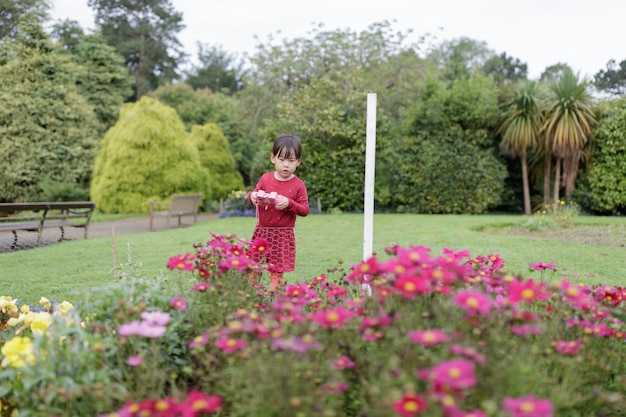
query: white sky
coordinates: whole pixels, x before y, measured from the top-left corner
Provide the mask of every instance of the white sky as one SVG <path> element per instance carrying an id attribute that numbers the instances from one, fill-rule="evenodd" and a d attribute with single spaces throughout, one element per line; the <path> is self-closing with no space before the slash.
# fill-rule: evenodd
<path id="1" fill-rule="evenodd" d="M 365 30 L 370 24 L 389 20 L 394 31 L 414 30 L 412 40 L 427 33 L 435 35 L 439 41 L 463 36 L 486 42 L 489 48 L 519 59 L 527 64 L 530 78 L 537 78 L 546 67 L 562 62 L 571 66 L 574 71 L 591 78 L 612 59 L 619 63 L 626 58 L 626 0 L 331 0 L 171 0 L 174 8 L 182 13 L 186 28 L 177 36 L 192 60 L 196 58 L 198 42 L 210 45 L 219 45 L 226 51 L 239 54 L 255 52 L 255 35 L 264 43 L 271 34 L 276 40 L 306 37 L 314 24 L 323 23 L 326 30 L 347 29 L 357 32 Z M 87 0 L 54 0 L 52 19 L 76 19 L 84 29 L 94 29 L 93 13 L 87 5 Z"/>

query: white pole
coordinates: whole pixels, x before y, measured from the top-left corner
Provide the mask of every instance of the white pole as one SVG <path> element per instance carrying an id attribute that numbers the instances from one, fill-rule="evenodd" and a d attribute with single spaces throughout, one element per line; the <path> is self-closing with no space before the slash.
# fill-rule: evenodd
<path id="1" fill-rule="evenodd" d="M 373 253 L 373 229 L 374 197 L 375 165 L 376 131 L 376 115 L 377 95 L 374 93 L 368 93 L 367 98 L 367 114 L 366 137 L 365 174 L 364 201 L 364 229 L 363 252 L 363 260 L 370 258 Z M 365 283 L 362 288 L 368 291 L 368 295 L 371 295 L 371 287 Z"/>

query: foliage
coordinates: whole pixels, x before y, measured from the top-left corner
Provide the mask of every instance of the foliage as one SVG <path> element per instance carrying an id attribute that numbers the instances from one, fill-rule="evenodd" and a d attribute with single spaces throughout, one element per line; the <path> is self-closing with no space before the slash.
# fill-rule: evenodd
<path id="1" fill-rule="evenodd" d="M 194 125 L 203 125 L 209 123 L 216 123 L 221 127 L 229 143 L 232 154 L 235 159 L 236 167 L 246 183 L 249 184 L 252 160 L 258 148 L 257 144 L 249 137 L 251 129 L 248 125 L 248 121 L 243 117 L 240 100 L 221 93 L 214 93 L 207 89 L 194 90 L 191 86 L 185 83 L 163 85 L 150 94 L 165 104 L 175 109 L 183 121 L 187 130 L 191 130 Z"/>
<path id="2" fill-rule="evenodd" d="M 593 162 L 587 171 L 583 172 L 581 177 L 582 185 L 576 196 L 586 208 L 594 212 L 605 214 L 626 214 L 626 99 L 620 99 L 610 103 L 609 109 L 600 119 L 594 130 L 593 138 L 594 142 Z"/>
<path id="3" fill-rule="evenodd" d="M 607 64 L 605 70 L 600 70 L 594 77 L 594 86 L 600 91 L 606 92 L 615 96 L 624 96 L 626 93 L 626 60 L 622 60 L 618 65 L 615 60 L 610 60 Z"/>
<path id="4" fill-rule="evenodd" d="M 59 182 L 55 182 L 50 180 L 45 180 L 38 184 L 38 185 L 41 190 L 40 197 L 42 201 L 54 202 L 73 201 L 89 201 L 90 198 L 89 193 L 89 187 L 85 185 L 81 186 L 77 186 L 76 184 Z"/>
<path id="5" fill-rule="evenodd" d="M 77 82 L 81 94 L 92 105 L 101 125 L 98 131 L 98 136 L 102 136 L 117 120 L 119 116 L 119 111 L 125 100 L 132 93 L 131 86 L 132 80 L 122 58 L 117 53 L 114 48 L 106 44 L 99 33 L 85 35 L 75 21 L 55 25 L 54 33 L 59 39 L 64 51 L 68 51 L 82 70 Z"/>
<path id="6" fill-rule="evenodd" d="M 194 90 L 209 88 L 213 92 L 222 92 L 229 95 L 241 90 L 243 87 L 243 75 L 244 73 L 242 61 L 235 62 L 237 58 L 235 54 L 228 53 L 218 46 L 209 46 L 205 44 L 198 43 L 198 57 L 199 65 L 195 66 L 187 75 L 185 82 L 193 87 Z"/>
<path id="7" fill-rule="evenodd" d="M 395 246 L 354 266 L 348 273 L 329 273 L 284 286 L 272 294 L 265 289 L 266 267 L 249 259 L 262 242 L 246 244 L 233 235 L 215 235 L 205 244 L 194 244 L 195 252 L 171 257 L 169 279 L 179 283 L 177 291 L 161 285 L 165 276 L 150 280 L 132 274 L 95 292 L 77 308 L 66 302 L 40 316 L 20 310 L 16 299 L 2 297 L 1 309 L 12 316 L 3 335 L 0 398 L 25 416 L 121 415 L 136 416 L 154 412 L 197 416 L 215 413 L 231 416 L 270 415 L 345 416 L 439 416 L 476 415 L 521 416 L 521 408 L 546 417 L 565 415 L 619 415 L 626 404 L 626 391 L 623 384 L 624 288 L 618 287 L 575 285 L 565 280 L 553 284 L 506 274 L 505 260 L 495 254 L 473 257 L 466 251 L 447 250 L 436 256 L 426 246 Z M 531 263 L 529 268 L 543 272 L 556 269 L 555 261 Z M 262 273 L 262 285 L 250 285 L 249 273 Z M 201 394 L 206 396 L 192 407 L 186 401 Z"/>
<path id="8" fill-rule="evenodd" d="M 482 69 L 483 73 L 488 76 L 490 75 L 494 77 L 494 81 L 499 84 L 503 84 L 510 83 L 514 84 L 528 79 L 528 71 L 527 64 L 522 62 L 517 58 L 512 57 L 503 52 L 499 55 L 494 56 L 486 60 Z"/>
<path id="9" fill-rule="evenodd" d="M 521 226 L 531 231 L 535 231 L 544 229 L 558 227 L 563 228 L 572 227 L 580 212 L 580 208 L 578 204 L 572 201 L 567 202 L 563 200 L 559 200 L 556 204 L 550 204 L 537 211 L 531 216 L 525 219 L 521 224 Z"/>
<path id="10" fill-rule="evenodd" d="M 240 174 L 235 169 L 235 164 L 226 139 L 221 128 L 216 123 L 208 123 L 202 126 L 194 126 L 191 131 L 190 135 L 190 139 L 197 148 L 201 165 L 208 171 L 210 180 L 210 188 L 212 191 L 212 196 L 206 196 L 207 199 L 211 199 L 218 200 L 226 197 L 233 191 L 243 188 L 243 180 Z"/>
<path id="11" fill-rule="evenodd" d="M 184 58 L 184 53 L 181 48 L 181 44 L 176 36 L 184 27 L 182 23 L 182 14 L 174 9 L 170 0 L 143 0 L 135 2 L 122 2 L 115 0 L 89 0 L 88 5 L 95 11 L 95 22 L 107 43 L 116 49 L 119 54 L 124 57 L 124 61 L 135 79 L 135 100 L 138 101 L 142 95 L 157 88 L 161 84 L 170 82 L 178 78 L 177 70 Z"/>
<path id="12" fill-rule="evenodd" d="M 505 167 L 495 156 L 493 133 L 495 118 L 497 114 L 497 91 L 486 77 L 475 75 L 465 80 L 458 80 L 448 87 L 443 82 L 431 77 L 422 86 L 422 100 L 415 105 L 412 113 L 413 123 L 407 136 L 393 146 L 397 153 L 395 182 L 392 189 L 393 201 L 400 211 L 415 213 L 482 213 L 499 202 L 506 174 Z"/>
<path id="13" fill-rule="evenodd" d="M 195 193 L 200 192 L 205 196 L 211 195 L 208 173 L 202 168 L 198 154 L 175 110 L 160 103 L 155 98 L 145 97 L 136 103 L 130 103 L 122 108 L 120 118 L 103 138 L 95 163 L 93 179 L 91 185 L 91 196 L 102 213 L 147 213 L 151 200 L 162 201 L 176 193 Z"/>
<path id="14" fill-rule="evenodd" d="M 18 22 L 25 14 L 34 14 L 38 19 L 43 20 L 47 15 L 50 8 L 50 3 L 46 0 L 0 0 L 0 44 L 15 37 L 18 30 Z"/>
<path id="15" fill-rule="evenodd" d="M 6 64 L 0 66 L 0 115 L 0 157 L 3 162 L 0 166 L 0 201 L 24 201 L 37 198 L 42 180 L 84 186 L 90 181 L 97 144 L 97 120 L 92 106 L 81 96 L 77 83 L 82 72 L 68 57 L 52 46 L 39 21 L 31 19 L 24 19 Z"/>

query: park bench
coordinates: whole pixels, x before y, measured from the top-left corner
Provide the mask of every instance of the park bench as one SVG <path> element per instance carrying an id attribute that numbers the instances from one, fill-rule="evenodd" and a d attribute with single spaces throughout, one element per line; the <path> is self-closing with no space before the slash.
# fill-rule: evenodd
<path id="1" fill-rule="evenodd" d="M 149 228 L 151 232 L 153 229 L 153 222 L 156 217 L 165 217 L 167 220 L 166 227 L 170 228 L 172 218 L 178 218 L 178 226 L 182 226 L 182 216 L 193 216 L 193 224 L 197 222 L 197 217 L 202 197 L 202 194 L 173 194 L 171 201 L 166 202 L 160 201 L 150 201 L 150 223 Z"/>
<path id="2" fill-rule="evenodd" d="M 73 202 L 37 202 L 15 203 L 0 203 L 0 231 L 11 231 L 14 237 L 11 249 L 15 247 L 18 241 L 18 231 L 37 232 L 37 245 L 41 244 L 42 231 L 46 228 L 59 228 L 61 232 L 60 241 L 65 240 L 65 227 L 84 228 L 84 239 L 87 239 L 89 225 L 95 206 L 95 202 L 83 201 Z"/>

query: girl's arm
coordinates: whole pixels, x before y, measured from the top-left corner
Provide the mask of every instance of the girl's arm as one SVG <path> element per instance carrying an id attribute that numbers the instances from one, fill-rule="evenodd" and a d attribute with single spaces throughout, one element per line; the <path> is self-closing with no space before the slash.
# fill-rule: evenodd
<path id="1" fill-rule="evenodd" d="M 304 217 L 308 215 L 310 210 L 308 200 L 308 196 L 306 188 L 303 182 L 301 189 L 297 191 L 295 199 L 289 199 L 288 209 L 296 214 L 296 215 Z"/>

